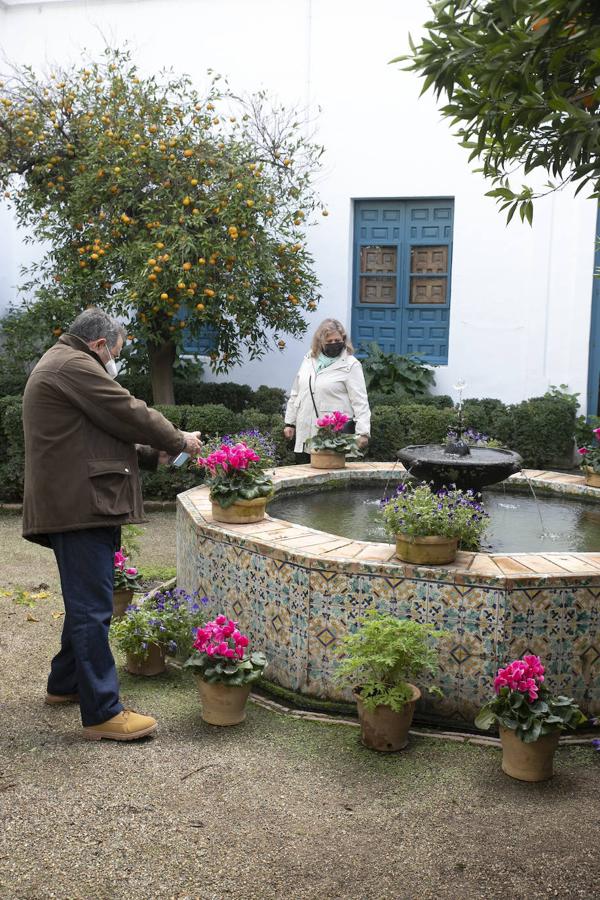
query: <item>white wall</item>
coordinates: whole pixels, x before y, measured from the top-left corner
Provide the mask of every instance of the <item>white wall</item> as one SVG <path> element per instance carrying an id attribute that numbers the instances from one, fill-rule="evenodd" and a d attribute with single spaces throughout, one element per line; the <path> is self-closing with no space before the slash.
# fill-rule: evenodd
<path id="1" fill-rule="evenodd" d="M 107 42 L 114 46 L 129 41 L 142 68 L 151 71 L 171 65 L 203 84 L 208 66 L 229 76 L 232 86 L 245 91 L 263 87 L 276 91 L 282 101 L 308 106 L 318 119 L 318 138 L 327 149 L 320 190 L 331 214 L 309 233 L 325 298 L 310 325 L 331 314 L 350 323 L 352 198 L 455 196 L 455 213 L 449 365 L 437 371 L 438 390 L 451 393 L 458 376 L 467 379 L 466 396 L 497 396 L 509 402 L 541 393 L 551 384 L 566 383 L 585 397 L 592 284 L 596 202 L 562 193 L 537 203 L 533 229 L 515 220 L 507 228 L 492 199 L 483 196 L 490 185 L 470 171 L 466 152 L 460 149 L 429 95 L 419 98 L 420 81 L 387 61 L 407 49 L 407 32 L 417 35 L 430 10 L 425 0 L 373 0 L 368 4 L 354 0 L 170 0 L 94 0 L 83 2 L 25 4 L 0 12 L 0 50 L 17 62 L 43 67 L 82 59 L 82 47 L 96 55 Z M 228 379 L 288 387 L 308 342 L 288 342 L 288 350 L 230 372 Z M 6 214 L 0 224 L 8 240 L 0 241 L 0 305 L 11 295 L 8 286 L 17 282 L 22 252 Z"/>

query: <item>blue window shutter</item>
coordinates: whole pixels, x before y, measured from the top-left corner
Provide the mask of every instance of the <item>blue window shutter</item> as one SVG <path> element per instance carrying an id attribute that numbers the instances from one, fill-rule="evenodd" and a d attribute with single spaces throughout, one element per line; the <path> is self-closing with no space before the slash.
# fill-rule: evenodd
<path id="1" fill-rule="evenodd" d="M 453 228 L 453 200 L 449 198 L 357 201 L 355 205 L 352 322 L 352 338 L 360 356 L 365 354 L 369 343 L 376 342 L 385 353 L 414 354 L 433 364 L 446 364 L 448 360 L 451 280 L 451 259 Z"/>
<path id="2" fill-rule="evenodd" d="M 192 335 L 189 328 L 183 329 L 182 342 L 182 349 L 185 354 L 207 356 L 214 350 L 215 344 L 215 340 L 217 333 L 216 329 L 207 326 L 200 329 L 196 334 Z M 184 306 L 177 311 L 176 320 L 181 321 L 187 314 L 187 310 Z"/>

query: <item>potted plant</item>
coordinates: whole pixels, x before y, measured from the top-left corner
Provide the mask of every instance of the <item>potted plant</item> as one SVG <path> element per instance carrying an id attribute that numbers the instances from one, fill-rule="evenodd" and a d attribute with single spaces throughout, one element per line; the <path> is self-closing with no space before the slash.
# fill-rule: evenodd
<path id="1" fill-rule="evenodd" d="M 316 420 L 318 430 L 315 435 L 306 442 L 310 450 L 312 467 L 322 469 L 337 469 L 344 468 L 346 464 L 346 456 L 361 457 L 357 447 L 356 436 L 345 432 L 344 428 L 350 420 L 349 416 L 337 410 Z"/>
<path id="2" fill-rule="evenodd" d="M 393 498 L 383 501 L 383 515 L 387 531 L 396 539 L 396 555 L 403 561 L 419 565 L 444 564 L 454 562 L 458 549 L 479 550 L 482 536 L 487 526 L 488 516 L 482 504 L 472 490 L 463 491 L 455 487 L 446 488 L 436 491 L 429 485 L 424 483 L 418 484 L 400 483 Z"/>
<path id="3" fill-rule="evenodd" d="M 118 618 L 122 617 L 127 607 L 131 605 L 134 591 L 138 591 L 142 588 L 139 583 L 139 574 L 138 569 L 132 566 L 128 565 L 129 561 L 125 548 L 121 547 L 114 555 L 113 607 L 113 618 Z"/>
<path id="4" fill-rule="evenodd" d="M 195 596 L 190 596 L 181 590 L 159 592 L 143 601 L 140 606 L 129 606 L 123 617 L 111 622 L 111 635 L 119 649 L 126 653 L 126 668 L 131 674 L 149 676 L 159 674 L 166 669 L 166 654 L 187 657 L 192 644 L 193 632 L 205 621 L 201 604 L 207 602 L 205 597 L 198 603 Z"/>
<path id="5" fill-rule="evenodd" d="M 336 672 L 336 680 L 351 686 L 357 703 L 362 743 L 370 749 L 386 752 L 401 750 L 406 746 L 416 703 L 422 693 L 410 680 L 424 673 L 434 674 L 437 668 L 437 654 L 432 642 L 444 634 L 431 625 L 398 618 L 370 609 L 358 620 L 360 628 L 342 640 L 338 654 L 342 657 Z M 432 686 L 428 691 L 441 694 L 438 688 Z"/>
<path id="6" fill-rule="evenodd" d="M 205 468 L 209 485 L 213 519 L 220 522 L 231 523 L 251 523 L 264 519 L 266 504 L 273 494 L 273 484 L 272 479 L 265 470 L 265 463 L 259 454 L 243 440 L 235 444 L 221 443 L 220 447 L 197 461 L 198 465 Z"/>
<path id="7" fill-rule="evenodd" d="M 185 665 L 196 669 L 198 689 L 201 701 L 203 720 L 209 724 L 225 726 L 234 725 L 244 721 L 246 714 L 245 709 L 251 686 L 262 674 L 267 663 L 264 653 L 249 650 L 249 637 L 240 632 L 236 622 L 221 614 L 197 630 L 193 654 Z"/>
<path id="8" fill-rule="evenodd" d="M 578 452 L 582 458 L 581 465 L 585 475 L 585 483 L 590 486 L 600 488 L 600 427 L 593 429 L 594 441 L 591 445 L 588 445 L 578 448 Z"/>
<path id="9" fill-rule="evenodd" d="M 481 709 L 475 720 L 476 727 L 488 730 L 494 723 L 498 724 L 503 753 L 502 768 L 504 772 L 515 779 L 527 781 L 542 781 L 550 779 L 553 774 L 553 758 L 558 745 L 560 732 L 567 729 L 574 729 L 586 719 L 572 699 L 562 696 L 552 697 L 544 683 L 544 668 L 539 657 L 532 655 L 527 655 L 520 659 L 513 661 L 505 668 L 500 668 L 494 681 L 495 697 Z"/>

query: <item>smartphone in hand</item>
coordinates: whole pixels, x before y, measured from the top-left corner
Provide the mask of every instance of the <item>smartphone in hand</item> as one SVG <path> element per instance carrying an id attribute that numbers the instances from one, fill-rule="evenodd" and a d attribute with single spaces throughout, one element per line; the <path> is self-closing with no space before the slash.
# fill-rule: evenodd
<path id="1" fill-rule="evenodd" d="M 172 466 L 179 467 L 183 465 L 187 461 L 190 459 L 190 455 L 184 451 L 181 452 L 169 462 Z"/>

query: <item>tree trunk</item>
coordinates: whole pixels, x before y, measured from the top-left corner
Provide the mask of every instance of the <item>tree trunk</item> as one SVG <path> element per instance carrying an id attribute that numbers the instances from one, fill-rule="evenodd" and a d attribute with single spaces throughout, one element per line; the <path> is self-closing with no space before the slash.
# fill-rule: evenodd
<path id="1" fill-rule="evenodd" d="M 171 341 L 165 341 L 159 344 L 148 343 L 148 349 L 153 398 L 153 404 L 174 405 L 173 365 L 175 360 L 175 344 Z"/>

